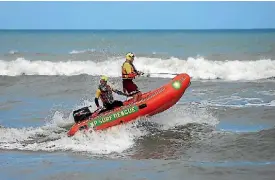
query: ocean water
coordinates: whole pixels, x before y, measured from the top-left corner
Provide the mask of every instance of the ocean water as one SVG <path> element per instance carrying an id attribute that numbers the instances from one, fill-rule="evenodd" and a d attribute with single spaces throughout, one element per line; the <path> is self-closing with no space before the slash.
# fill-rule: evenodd
<path id="1" fill-rule="evenodd" d="M 1 30 L 0 35 L 0 164 L 1 179 L 67 179 L 135 179 L 139 180 L 182 179 L 224 180 L 231 179 L 274 179 L 275 170 L 275 119 L 275 30 L 225 30 L 167 31 L 163 30 L 143 31 L 64 31 L 37 31 L 33 30 L 23 31 L 7 31 Z M 168 81 L 174 76 L 168 73 L 189 73 L 192 83 L 178 103 L 169 110 L 150 118 L 143 118 L 128 124 L 114 127 L 102 132 L 79 133 L 72 137 L 67 137 L 65 126 L 73 122 L 71 115 L 72 111 L 90 104 L 95 110 L 94 96 L 100 75 L 104 74 L 110 76 L 110 83 L 121 90 L 120 69 L 126 52 L 134 52 L 136 55 L 135 66 L 149 76 L 138 77 L 135 81 L 143 92 L 159 87 Z M 123 100 L 126 98 L 115 94 L 116 99 Z"/>

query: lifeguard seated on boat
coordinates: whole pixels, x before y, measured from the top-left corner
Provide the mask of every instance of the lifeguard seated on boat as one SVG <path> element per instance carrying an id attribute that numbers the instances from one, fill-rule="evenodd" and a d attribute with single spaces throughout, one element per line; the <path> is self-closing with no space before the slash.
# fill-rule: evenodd
<path id="1" fill-rule="evenodd" d="M 102 108 L 99 104 L 99 103 L 98 99 L 100 98 L 104 107 L 105 108 L 98 112 L 100 113 L 114 109 L 114 108 L 123 106 L 123 102 L 118 100 L 114 100 L 113 94 L 112 93 L 114 92 L 120 95 L 122 95 L 128 97 L 128 95 L 127 94 L 112 87 L 107 83 L 108 79 L 108 77 L 103 75 L 100 80 L 100 83 L 97 90 L 96 89 L 95 99 L 95 103 L 98 109 L 101 108 Z"/>

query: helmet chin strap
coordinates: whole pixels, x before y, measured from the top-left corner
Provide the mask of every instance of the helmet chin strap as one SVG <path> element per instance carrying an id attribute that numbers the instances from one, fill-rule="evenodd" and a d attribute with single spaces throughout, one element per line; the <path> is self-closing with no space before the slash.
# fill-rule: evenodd
<path id="1" fill-rule="evenodd" d="M 101 82 L 100 87 L 102 90 L 106 90 L 107 86 L 107 83 L 102 84 Z"/>

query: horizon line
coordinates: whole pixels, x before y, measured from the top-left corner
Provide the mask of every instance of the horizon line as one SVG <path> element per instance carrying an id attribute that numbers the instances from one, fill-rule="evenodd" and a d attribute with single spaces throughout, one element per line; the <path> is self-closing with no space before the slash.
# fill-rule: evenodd
<path id="1" fill-rule="evenodd" d="M 210 29 L 150 29 L 152 28 L 148 29 L 58 29 L 60 28 L 54 29 L 12 29 L 6 28 L 4 29 L 0 29 L 0 31 L 36 31 L 77 31 L 75 30 L 82 31 L 168 31 L 166 30 L 171 31 L 204 31 L 211 30 L 209 31 L 222 30 L 275 30 L 275 28 L 239 28 L 241 29 L 233 28 L 228 28 L 214 29 L 208 28 Z"/>

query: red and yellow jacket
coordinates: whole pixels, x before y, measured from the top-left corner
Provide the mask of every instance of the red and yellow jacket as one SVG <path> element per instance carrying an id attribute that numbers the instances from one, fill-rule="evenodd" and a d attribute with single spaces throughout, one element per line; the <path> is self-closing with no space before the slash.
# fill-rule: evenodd
<path id="1" fill-rule="evenodd" d="M 139 74 L 135 67 L 132 63 L 125 61 L 122 66 L 122 79 L 133 79 Z"/>

